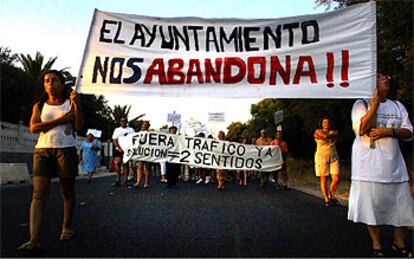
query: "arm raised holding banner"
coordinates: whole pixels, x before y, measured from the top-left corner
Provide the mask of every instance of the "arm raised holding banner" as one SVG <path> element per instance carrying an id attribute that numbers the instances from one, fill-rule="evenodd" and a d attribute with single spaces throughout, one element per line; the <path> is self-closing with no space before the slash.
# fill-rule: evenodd
<path id="1" fill-rule="evenodd" d="M 413 127 L 405 107 L 399 102 L 387 98 L 391 88 L 390 77 L 383 73 L 377 73 L 377 79 L 376 90 L 369 105 L 365 100 L 357 100 L 352 109 L 352 120 L 355 137 L 352 149 L 352 161 L 351 188 L 348 211 L 348 220 L 358 223 L 366 223 L 372 242 L 373 256 L 383 256 L 380 232 L 380 225 L 389 225 L 394 227 L 394 242 L 391 247 L 400 257 L 411 257 L 412 254 L 405 245 L 405 226 L 414 226 L 414 204 L 409 184 L 410 178 L 398 140 L 407 140 L 412 137 Z"/>

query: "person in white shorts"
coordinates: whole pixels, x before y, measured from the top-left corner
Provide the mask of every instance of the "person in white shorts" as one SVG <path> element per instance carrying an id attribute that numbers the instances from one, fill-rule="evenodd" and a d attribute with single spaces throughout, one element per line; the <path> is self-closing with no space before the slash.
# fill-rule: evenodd
<path id="1" fill-rule="evenodd" d="M 123 163 L 122 159 L 124 151 L 119 144 L 118 139 L 118 138 L 135 132 L 134 129 L 128 126 L 128 122 L 127 118 L 123 117 L 122 117 L 119 122 L 120 123 L 120 127 L 116 128 L 113 133 L 112 138 L 114 146 L 115 144 L 114 160 L 116 172 L 116 178 L 114 184 L 113 182 L 113 187 L 120 186 L 120 182 L 121 174 L 123 173 L 124 175 L 124 185 L 127 185 L 128 181 L 129 171 L 129 163 Z M 121 164 L 123 167 L 123 172 L 121 170 Z"/>
<path id="2" fill-rule="evenodd" d="M 167 183 L 166 172 L 167 170 L 166 165 L 166 161 L 163 161 L 159 162 L 160 166 L 161 180 L 162 183 Z"/>
<path id="3" fill-rule="evenodd" d="M 320 179 L 320 186 L 324 199 L 324 204 L 326 207 L 333 206 L 338 206 L 340 205 L 338 201 L 335 196 L 336 190 L 339 183 L 339 159 L 336 148 L 336 141 L 338 136 L 338 132 L 334 130 L 331 130 L 331 119 L 328 117 L 323 117 L 318 124 L 320 128 L 315 130 L 314 135 L 315 140 L 317 147 L 315 154 L 315 173 Z M 329 194 L 327 188 L 327 177 L 331 174 L 331 183 L 329 189 Z"/>

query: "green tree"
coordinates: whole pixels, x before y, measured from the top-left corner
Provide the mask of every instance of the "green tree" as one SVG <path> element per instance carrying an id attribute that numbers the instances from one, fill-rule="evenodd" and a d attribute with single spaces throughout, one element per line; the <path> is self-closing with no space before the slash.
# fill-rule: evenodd
<path id="1" fill-rule="evenodd" d="M 114 121 L 117 126 L 121 118 L 123 118 L 123 117 L 128 119 L 129 126 L 135 129 L 139 129 L 143 121 L 139 119 L 146 115 L 145 114 L 141 114 L 132 119 L 129 119 L 129 114 L 132 107 L 131 105 L 123 105 L 125 106 L 118 105 L 114 105 L 114 109 L 110 109 L 110 113 L 113 121 Z"/>
<path id="2" fill-rule="evenodd" d="M 1 64 L 14 65 L 14 64 L 18 59 L 18 55 L 16 54 L 12 54 L 11 50 L 7 47 L 0 47 L 0 62 Z"/>
<path id="3" fill-rule="evenodd" d="M 49 59 L 44 65 L 44 58 L 38 51 L 34 60 L 30 55 L 16 54 L 12 54 L 11 49 L 0 47 L 1 72 L 2 116 L 2 120 L 8 121 L 14 123 L 18 121 L 22 121 L 27 125 L 30 119 L 32 107 L 35 101 L 39 100 L 42 91 L 41 76 L 43 72 L 51 68 L 57 57 Z M 19 68 L 15 66 L 16 61 L 20 61 L 23 69 Z"/>
<path id="4" fill-rule="evenodd" d="M 1 121 L 5 121 L 13 123 L 17 123 L 22 120 L 25 125 L 29 123 L 31 112 L 31 108 L 34 102 L 33 99 L 33 88 L 31 84 L 31 81 L 21 69 L 15 67 L 9 62 L 0 62 L 0 73 L 1 107 Z"/>
<path id="5" fill-rule="evenodd" d="M 350 111 L 354 100 L 324 100 L 274 99 L 265 99 L 251 106 L 252 119 L 244 125 L 239 125 L 236 123 L 229 125 L 229 131 L 239 138 L 244 137 L 248 137 L 250 141 L 254 138 L 259 137 L 259 133 L 261 129 L 267 129 L 269 137 L 273 138 L 275 134 L 277 125 L 274 124 L 274 114 L 276 111 L 283 110 L 284 119 L 281 124 L 284 133 L 284 137 L 288 143 L 291 154 L 297 157 L 311 158 L 315 151 L 315 146 L 313 138 L 314 130 L 319 127 L 318 122 L 322 117 L 327 116 L 333 119 L 335 128 L 340 132 L 341 136 L 338 142 L 338 151 L 343 158 L 350 157 L 351 148 L 354 137 L 351 127 L 350 118 Z"/>
<path id="6" fill-rule="evenodd" d="M 40 99 L 41 94 L 43 85 L 42 86 L 41 78 L 44 72 L 51 69 L 53 65 L 57 58 L 58 57 L 51 58 L 44 63 L 44 56 L 40 52 L 36 52 L 36 56 L 34 58 L 29 54 L 26 55 L 22 54 L 18 55 L 18 58 L 23 68 L 23 70 L 31 81 L 32 85 L 35 89 L 34 91 L 36 99 Z"/>
<path id="7" fill-rule="evenodd" d="M 81 95 L 81 102 L 82 112 L 85 119 L 84 122 L 84 127 L 82 132 L 79 132 L 79 135 L 84 136 L 88 129 L 95 129 L 102 130 L 101 140 L 104 141 L 111 137 L 112 132 L 116 125 L 115 121 L 111 117 L 111 110 L 107 103 L 108 101 L 102 95 L 98 96 L 92 95 Z"/>
<path id="8" fill-rule="evenodd" d="M 263 129 L 266 129 L 270 137 L 274 135 L 276 129 L 274 123 L 274 113 L 277 111 L 282 109 L 283 107 L 280 102 L 276 99 L 272 99 L 268 98 L 263 100 L 256 104 L 252 104 L 250 110 L 253 118 L 250 122 L 249 132 L 252 134 L 252 137 L 258 137 L 258 133 Z"/>
<path id="9" fill-rule="evenodd" d="M 23 55 L 25 54 L 19 54 L 18 59 L 22 66 L 23 70 L 31 81 L 34 88 L 34 99 L 39 100 L 43 91 L 43 84 L 41 81 L 42 76 L 45 71 L 52 69 L 54 64 L 58 57 L 49 58 L 45 63 L 45 58 L 40 52 L 36 52 L 34 59 L 30 54 Z M 64 67 L 66 68 L 58 69 L 64 76 L 67 82 L 68 83 L 73 85 L 75 77 L 72 76 L 68 70 L 68 67 Z"/>
<path id="10" fill-rule="evenodd" d="M 247 124 L 240 122 L 233 122 L 228 126 L 228 130 L 226 138 L 227 140 L 232 141 L 238 142 L 241 141 L 242 138 L 245 137 L 249 138 L 248 134 L 247 133 L 248 128 Z"/>

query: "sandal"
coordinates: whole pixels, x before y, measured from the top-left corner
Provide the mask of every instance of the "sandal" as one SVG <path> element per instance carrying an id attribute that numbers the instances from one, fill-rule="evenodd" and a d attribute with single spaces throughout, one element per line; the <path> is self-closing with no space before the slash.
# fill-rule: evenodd
<path id="1" fill-rule="evenodd" d="M 40 244 L 32 241 L 27 241 L 29 242 L 24 243 L 17 248 L 17 251 L 26 252 L 36 252 L 40 250 Z"/>
<path id="2" fill-rule="evenodd" d="M 340 207 L 341 205 L 337 199 L 336 198 L 332 198 L 330 201 L 332 206 L 336 206 Z"/>
<path id="3" fill-rule="evenodd" d="M 412 258 L 413 256 L 412 251 L 410 251 L 405 247 L 399 247 L 394 243 L 393 242 L 392 249 L 393 251 L 397 257 L 401 257 Z"/>
<path id="4" fill-rule="evenodd" d="M 74 234 L 73 230 L 69 229 L 65 229 L 67 230 L 63 230 L 60 236 L 60 240 L 63 241 L 72 239 Z"/>
<path id="5" fill-rule="evenodd" d="M 331 201 L 330 200 L 328 201 L 324 201 L 324 206 L 326 207 L 330 207 L 331 205 Z"/>
<path id="6" fill-rule="evenodd" d="M 373 249 L 373 252 L 372 257 L 384 257 L 384 253 L 383 253 L 382 249 Z"/>
<path id="7" fill-rule="evenodd" d="M 115 181 L 117 182 L 114 182 L 112 186 L 115 187 L 120 186 L 120 182 L 119 181 Z"/>

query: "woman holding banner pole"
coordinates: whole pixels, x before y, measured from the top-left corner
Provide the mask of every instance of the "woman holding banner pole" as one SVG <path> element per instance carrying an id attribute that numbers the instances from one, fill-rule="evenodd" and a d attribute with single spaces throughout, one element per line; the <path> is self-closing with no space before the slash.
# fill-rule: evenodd
<path id="1" fill-rule="evenodd" d="M 413 128 L 405 108 L 401 103 L 387 99 L 390 88 L 390 77 L 380 72 L 377 76 L 377 83 L 375 92 L 370 101 L 362 100 L 356 100 L 352 110 L 352 124 L 356 137 L 353 144 L 352 153 L 351 183 L 348 212 L 348 219 L 354 222 L 367 224 L 369 234 L 372 240 L 373 256 L 384 257 L 380 235 L 380 225 L 390 225 L 394 227 L 394 240 L 392 246 L 395 256 L 412 257 L 412 254 L 405 245 L 406 226 L 414 226 L 414 200 L 409 185 L 410 176 L 407 171 L 406 165 L 399 146 L 399 140 L 410 140 L 413 135 Z"/>
<path id="2" fill-rule="evenodd" d="M 40 247 L 39 238 L 40 227 L 42 222 L 45 203 L 48 193 L 51 180 L 54 177 L 59 177 L 61 195 L 64 201 L 63 210 L 63 222 L 60 236 L 60 240 L 67 240 L 72 238 L 73 234 L 72 227 L 72 216 L 75 203 L 75 178 L 78 174 L 78 157 L 76 147 L 76 140 L 75 133 L 81 130 L 83 122 L 80 106 L 80 99 L 76 92 L 71 90 L 71 88 L 65 85 L 65 79 L 61 72 L 54 70 L 50 70 L 43 73 L 42 80 L 44 91 L 41 100 L 34 105 L 30 123 L 30 128 L 31 132 L 40 133 L 33 157 L 33 190 L 29 216 L 29 224 L 30 240 L 17 248 L 20 251 L 33 252 L 38 251 Z"/>

